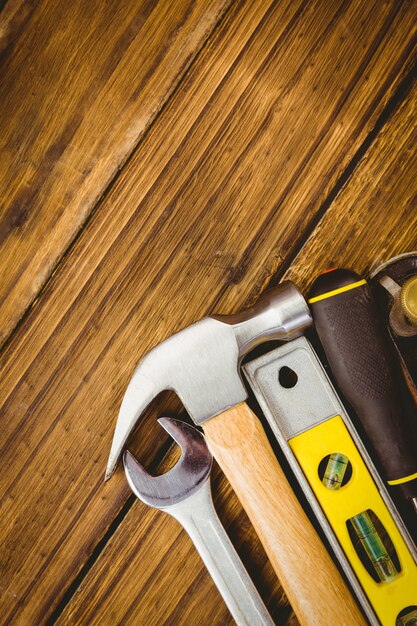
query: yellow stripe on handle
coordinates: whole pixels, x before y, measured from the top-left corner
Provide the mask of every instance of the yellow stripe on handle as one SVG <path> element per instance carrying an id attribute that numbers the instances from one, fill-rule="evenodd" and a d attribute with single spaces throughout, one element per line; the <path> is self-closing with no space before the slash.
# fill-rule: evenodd
<path id="1" fill-rule="evenodd" d="M 356 282 L 325 293 L 315 297 L 309 299 L 308 302 L 310 304 L 317 302 L 350 290 L 366 284 L 367 281 L 364 278 Z"/>
<path id="2" fill-rule="evenodd" d="M 416 473 L 400 478 L 392 480 L 387 480 L 388 485 L 397 485 L 405 483 L 415 479 L 417 479 L 417 471 Z"/>

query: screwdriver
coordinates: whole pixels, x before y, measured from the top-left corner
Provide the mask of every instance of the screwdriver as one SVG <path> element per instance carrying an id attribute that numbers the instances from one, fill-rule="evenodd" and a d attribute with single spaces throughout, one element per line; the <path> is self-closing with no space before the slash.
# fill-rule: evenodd
<path id="1" fill-rule="evenodd" d="M 353 271 L 346 269 L 331 269 L 320 275 L 312 285 L 308 301 L 312 311 L 315 327 L 337 385 L 345 398 L 355 412 L 368 438 L 387 483 L 413 504 L 417 514 L 417 447 L 408 418 L 403 395 L 408 393 L 387 330 L 379 316 L 377 307 L 369 286 L 365 280 Z"/>

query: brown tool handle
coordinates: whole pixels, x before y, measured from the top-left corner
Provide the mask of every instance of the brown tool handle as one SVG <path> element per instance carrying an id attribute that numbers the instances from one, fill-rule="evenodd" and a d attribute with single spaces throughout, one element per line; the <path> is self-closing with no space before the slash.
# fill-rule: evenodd
<path id="1" fill-rule="evenodd" d="M 379 465 L 387 482 L 409 500 L 417 499 L 417 460 L 416 451 L 417 441 L 412 429 L 412 423 L 417 417 L 417 412 L 412 405 L 393 346 L 370 287 L 362 277 L 351 270 L 339 268 L 320 275 L 313 284 L 310 291 L 310 303 L 316 330 L 337 385 L 346 400 L 354 410 L 359 421 L 365 431 Z"/>
<path id="2" fill-rule="evenodd" d="M 307 517 L 286 478 L 271 448 L 260 421 L 246 404 L 242 403 L 205 422 L 203 426 L 209 448 L 227 477 L 248 515 L 260 539 L 299 621 L 302 626 L 348 626 L 365 625 L 365 621 L 350 592 L 330 556 Z"/>

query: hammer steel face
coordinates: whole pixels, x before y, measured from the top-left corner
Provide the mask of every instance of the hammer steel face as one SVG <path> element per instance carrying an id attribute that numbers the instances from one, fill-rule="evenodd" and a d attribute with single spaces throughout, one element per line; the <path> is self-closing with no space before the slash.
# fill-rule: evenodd
<path id="1" fill-rule="evenodd" d="M 208 317 L 180 331 L 153 348 L 140 362 L 126 391 L 119 413 L 106 473 L 106 480 L 112 475 L 127 439 L 144 410 L 159 393 L 165 390 L 175 390 L 195 424 L 200 424 L 229 408 L 246 400 L 247 392 L 240 378 L 239 365 L 244 355 L 259 344 L 272 339 L 289 340 L 298 336 L 311 324 L 311 316 L 307 305 L 301 293 L 291 282 L 285 282 L 263 295 L 255 307 L 236 315 Z"/>

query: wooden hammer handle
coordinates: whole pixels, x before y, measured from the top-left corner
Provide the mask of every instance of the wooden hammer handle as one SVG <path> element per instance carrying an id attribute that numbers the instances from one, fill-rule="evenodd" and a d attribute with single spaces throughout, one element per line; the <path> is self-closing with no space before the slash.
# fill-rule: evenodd
<path id="1" fill-rule="evenodd" d="M 353 626 L 366 624 L 364 619 L 350 592 L 325 547 L 311 524 L 289 484 L 271 448 L 260 421 L 246 404 L 242 403 L 205 422 L 203 426 L 209 448 L 225 474 L 247 513 L 260 539 L 299 621 L 302 626 Z"/>

